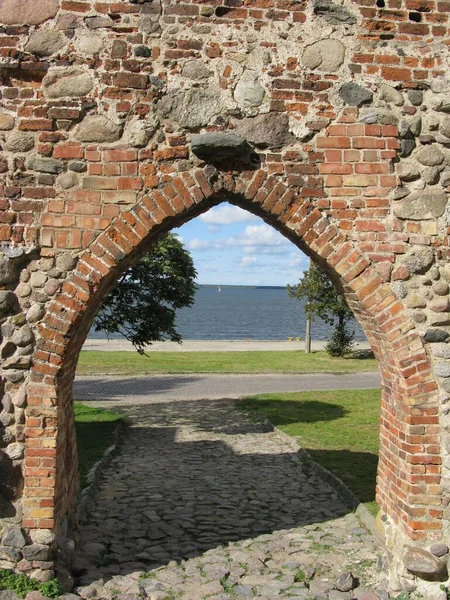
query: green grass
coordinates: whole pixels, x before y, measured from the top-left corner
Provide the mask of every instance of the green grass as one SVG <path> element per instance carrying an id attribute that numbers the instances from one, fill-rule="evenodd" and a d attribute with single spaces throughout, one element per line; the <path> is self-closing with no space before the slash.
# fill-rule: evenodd
<path id="1" fill-rule="evenodd" d="M 375 492 L 376 472 L 378 460 L 380 409 L 380 389 L 368 390 L 339 390 L 315 392 L 264 394 L 245 398 L 238 403 L 238 408 L 247 412 L 261 414 L 268 418 L 272 424 L 296 439 L 301 447 L 308 451 L 314 461 L 331 471 L 349 487 L 360 501 L 364 503 L 372 513 L 376 513 Z"/>
<path id="2" fill-rule="evenodd" d="M 88 406 L 79 402 L 74 402 L 75 420 L 77 437 L 80 479 L 80 484 L 82 488 L 86 486 L 86 477 L 89 471 L 98 460 L 100 460 L 106 449 L 114 443 L 118 426 L 126 420 L 123 415 L 111 411 Z"/>
<path id="3" fill-rule="evenodd" d="M 156 373 L 273 373 L 343 372 L 373 371 L 377 369 L 376 360 L 371 358 L 340 358 L 330 357 L 323 351 L 305 354 L 302 350 L 292 351 L 217 352 L 150 352 L 148 356 L 143 356 L 135 352 L 119 351 L 115 352 L 87 351 L 81 352 L 77 371 L 78 375 L 99 374 L 117 374 L 132 375 Z"/>

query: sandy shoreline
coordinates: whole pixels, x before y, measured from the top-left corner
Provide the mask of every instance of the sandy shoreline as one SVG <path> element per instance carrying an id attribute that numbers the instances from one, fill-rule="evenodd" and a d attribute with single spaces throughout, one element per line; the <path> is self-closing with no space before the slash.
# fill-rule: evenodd
<path id="1" fill-rule="evenodd" d="M 156 342 L 146 348 L 146 352 L 158 351 L 159 352 L 203 352 L 208 351 L 215 352 L 238 351 L 287 351 L 304 350 L 304 340 L 297 341 L 294 337 L 292 341 L 284 340 L 275 341 L 245 340 L 186 340 L 181 344 L 167 341 L 165 342 Z M 82 350 L 109 351 L 135 351 L 131 343 L 125 340 L 87 339 Z M 312 350 L 323 350 L 326 343 L 325 341 L 312 341 Z M 370 345 L 366 342 L 355 342 L 355 349 L 368 349 Z"/>

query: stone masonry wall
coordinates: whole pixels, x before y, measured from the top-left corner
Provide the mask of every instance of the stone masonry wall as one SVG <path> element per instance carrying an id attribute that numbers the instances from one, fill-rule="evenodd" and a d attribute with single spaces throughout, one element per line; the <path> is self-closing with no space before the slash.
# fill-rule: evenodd
<path id="1" fill-rule="evenodd" d="M 449 470 L 450 318 L 447 205 L 450 182 L 450 113 L 448 59 L 450 2 L 429 0 L 305 0 L 102 0 L 3 0 L 0 4 L 0 292 L 2 404 L 0 424 L 0 564 L 45 579 L 69 564 L 75 547 L 78 482 L 71 390 L 78 354 L 97 309 L 120 273 L 162 234 L 225 199 L 259 215 L 325 267 L 346 296 L 363 327 L 378 358 L 382 380 L 381 440 L 378 497 L 394 587 L 407 587 L 418 573 L 414 566 L 415 552 L 430 563 L 433 575 L 446 580 L 445 562 L 426 550 L 436 540 L 449 542 L 450 488 Z"/>

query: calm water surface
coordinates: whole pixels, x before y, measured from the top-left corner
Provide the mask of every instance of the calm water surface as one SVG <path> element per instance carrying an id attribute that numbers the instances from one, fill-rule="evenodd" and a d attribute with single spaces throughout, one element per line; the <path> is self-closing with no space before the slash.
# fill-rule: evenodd
<path id="1" fill-rule="evenodd" d="M 289 297 L 285 288 L 271 287 L 227 286 L 218 286 L 198 286 L 194 306 L 179 310 L 176 323 L 177 329 L 185 340 L 280 340 L 299 336 L 304 340 L 305 332 L 305 316 L 302 302 Z M 332 329 L 321 320 L 316 320 L 312 326 L 312 338 L 316 340 L 324 340 Z M 366 338 L 355 320 L 350 326 L 355 330 L 355 340 L 366 340 Z M 102 338 L 107 337 L 102 333 L 91 332 L 89 337 Z"/>

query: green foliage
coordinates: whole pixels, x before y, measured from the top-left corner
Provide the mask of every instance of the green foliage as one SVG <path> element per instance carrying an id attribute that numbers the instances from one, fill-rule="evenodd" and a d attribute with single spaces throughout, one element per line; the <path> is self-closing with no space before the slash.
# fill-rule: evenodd
<path id="1" fill-rule="evenodd" d="M 347 355 L 352 351 L 353 347 L 354 331 L 350 331 L 345 325 L 342 328 L 338 326 L 336 327 L 330 337 L 327 338 L 327 343 L 325 347 L 326 352 L 331 356 L 335 357 L 339 357 Z"/>
<path id="2" fill-rule="evenodd" d="M 309 578 L 305 573 L 303 570 L 300 569 L 296 571 L 294 581 L 297 583 L 299 583 L 307 581 Z"/>
<path id="3" fill-rule="evenodd" d="M 49 598 L 55 600 L 60 596 L 61 592 L 57 580 L 53 579 L 44 583 L 29 578 L 23 574 L 17 574 L 5 569 L 0 569 L 0 590 L 12 590 L 20 598 L 24 598 L 30 591 L 38 591 Z"/>
<path id="4" fill-rule="evenodd" d="M 139 353 L 143 353 L 144 347 L 152 342 L 167 339 L 180 343 L 181 337 L 175 328 L 176 310 L 193 304 L 196 287 L 195 280 L 197 274 L 191 256 L 174 234 L 169 234 L 153 245 L 149 253 L 126 271 L 111 291 L 94 321 L 95 331 L 103 330 L 106 334 L 119 333 L 131 341 Z"/>
<path id="5" fill-rule="evenodd" d="M 298 284 L 294 286 L 287 285 L 287 290 L 290 297 L 298 299 L 305 299 L 305 314 L 313 321 L 318 317 L 330 325 L 334 325 L 335 329 L 331 336 L 325 349 L 332 356 L 343 356 L 351 351 L 354 333 L 348 329 L 347 323 L 355 319 L 344 297 L 339 293 L 326 273 L 313 263 L 308 271 L 304 271 L 303 276 Z"/>

